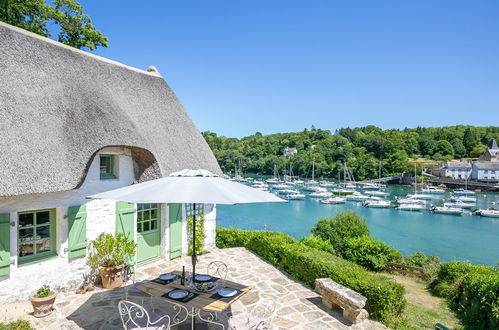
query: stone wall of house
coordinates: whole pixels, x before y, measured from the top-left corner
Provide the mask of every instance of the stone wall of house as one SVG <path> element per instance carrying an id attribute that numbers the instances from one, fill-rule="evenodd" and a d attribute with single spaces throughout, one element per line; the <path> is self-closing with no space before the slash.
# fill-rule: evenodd
<path id="1" fill-rule="evenodd" d="M 82 276 L 88 269 L 84 258 L 79 259 L 69 262 L 68 255 L 68 224 L 67 217 L 68 207 L 85 204 L 87 209 L 87 240 L 95 239 L 102 232 L 115 233 L 115 215 L 116 209 L 115 202 L 110 200 L 91 200 L 84 198 L 89 195 L 129 185 L 134 181 L 133 164 L 130 152 L 127 148 L 104 148 L 101 153 L 117 155 L 116 168 L 119 178 L 110 180 L 100 180 L 99 165 L 99 157 L 94 157 L 85 180 L 79 189 L 65 192 L 20 196 L 0 199 L 0 213 L 10 213 L 10 220 L 13 225 L 10 229 L 10 248 L 12 265 L 9 278 L 0 281 L 0 303 L 25 299 L 39 287 L 46 284 L 57 290 L 66 290 L 76 288 L 82 280 Z M 55 223 L 56 229 L 56 257 L 32 264 L 19 266 L 17 254 L 17 212 L 40 209 L 56 209 L 56 215 Z"/>

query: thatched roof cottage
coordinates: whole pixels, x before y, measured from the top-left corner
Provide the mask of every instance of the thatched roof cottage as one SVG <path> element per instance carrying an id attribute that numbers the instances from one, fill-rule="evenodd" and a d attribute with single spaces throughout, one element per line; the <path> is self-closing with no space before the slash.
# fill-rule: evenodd
<path id="1" fill-rule="evenodd" d="M 138 244 L 136 262 L 140 263 L 161 258 L 168 259 L 176 257 L 187 250 L 185 222 L 191 208 L 185 205 L 130 204 L 106 200 L 86 200 L 84 196 L 160 177 L 185 168 L 204 168 L 216 173 L 222 173 L 213 154 L 173 92 L 154 67 L 144 71 L 85 52 L 0 22 L 0 153 L 2 157 L 0 187 L 0 303 L 26 297 L 39 285 L 48 284 L 61 289 L 75 287 L 85 271 L 85 242 L 94 238 L 101 232 L 117 232 L 126 222 Z M 215 214 L 214 207 L 206 206 L 207 245 L 213 243 Z M 149 243 L 141 245 L 147 234 Z"/>

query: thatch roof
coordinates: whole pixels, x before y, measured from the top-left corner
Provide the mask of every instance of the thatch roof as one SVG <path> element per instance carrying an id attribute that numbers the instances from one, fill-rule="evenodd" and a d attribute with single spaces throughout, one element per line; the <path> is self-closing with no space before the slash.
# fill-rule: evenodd
<path id="1" fill-rule="evenodd" d="M 96 152 L 107 146 L 131 146 L 138 167 L 145 166 L 134 170 L 141 180 L 164 176 L 185 168 L 203 168 L 219 174 L 221 170 L 211 150 L 183 108 L 178 99 L 160 75 L 154 69 L 149 72 L 130 67 L 65 45 L 0 22 L 0 196 L 9 196 L 70 190 L 78 187 L 84 179 L 88 166 Z"/>

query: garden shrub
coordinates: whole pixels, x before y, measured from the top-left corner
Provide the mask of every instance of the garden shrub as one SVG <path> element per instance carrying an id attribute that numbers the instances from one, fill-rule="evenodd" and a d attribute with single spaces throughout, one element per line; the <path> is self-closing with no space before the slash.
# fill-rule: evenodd
<path id="1" fill-rule="evenodd" d="M 32 328 L 30 322 L 26 320 L 18 320 L 13 322 L 7 323 L 1 323 L 0 321 L 0 330 L 34 330 L 34 328 Z"/>
<path id="2" fill-rule="evenodd" d="M 301 238 L 299 243 L 302 243 L 309 247 L 313 248 L 336 255 L 337 254 L 331 243 L 327 240 L 323 240 L 321 237 L 313 235 L 309 235 L 309 236 Z"/>
<path id="3" fill-rule="evenodd" d="M 352 211 L 348 211 L 346 212 L 338 212 L 333 218 L 321 218 L 311 230 L 312 234 L 320 237 L 324 240 L 330 241 L 334 248 L 337 250 L 341 249 L 345 239 L 352 237 L 369 236 L 369 229 L 365 220 L 354 212 Z"/>
<path id="4" fill-rule="evenodd" d="M 447 298 L 452 309 L 458 312 L 461 318 L 467 323 L 477 328 L 499 328 L 499 273 L 497 268 L 488 266 L 474 265 L 462 262 L 446 262 L 441 264 L 436 280 L 432 284 L 433 290 L 436 294 Z"/>
<path id="5" fill-rule="evenodd" d="M 348 260 L 371 270 L 380 271 L 385 268 L 385 262 L 393 262 L 400 261 L 402 255 L 395 249 L 381 241 L 368 236 L 361 236 L 359 237 L 352 237 L 345 239 L 341 252 L 342 257 Z"/>
<path id="6" fill-rule="evenodd" d="M 372 319 L 385 320 L 392 315 L 401 315 L 406 302 L 404 296 L 404 287 L 385 277 L 370 275 L 365 269 L 353 263 L 324 251 L 306 245 L 295 240 L 289 236 L 281 233 L 261 231 L 245 231 L 218 227 L 216 241 L 219 248 L 243 246 L 251 250 L 267 260 L 274 265 L 286 271 L 295 278 L 314 288 L 316 278 L 330 278 L 336 282 L 362 294 L 368 299 L 366 307 Z"/>

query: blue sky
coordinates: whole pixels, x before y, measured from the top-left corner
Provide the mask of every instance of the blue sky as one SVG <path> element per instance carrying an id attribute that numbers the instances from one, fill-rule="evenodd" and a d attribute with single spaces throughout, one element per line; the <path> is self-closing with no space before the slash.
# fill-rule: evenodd
<path id="1" fill-rule="evenodd" d="M 210 130 L 222 135 L 239 137 L 259 132 L 266 133 L 298 131 L 312 126 L 331 130 L 372 124 L 385 128 L 466 124 L 499 126 L 499 1 L 420 0 L 416 1 L 242 0 L 95 1 L 83 0 L 82 4 L 98 29 L 110 38 L 109 48 L 100 48 L 94 53 L 143 69 L 155 65 L 175 92 L 200 130 Z"/>

